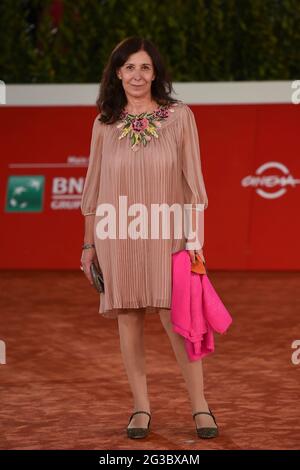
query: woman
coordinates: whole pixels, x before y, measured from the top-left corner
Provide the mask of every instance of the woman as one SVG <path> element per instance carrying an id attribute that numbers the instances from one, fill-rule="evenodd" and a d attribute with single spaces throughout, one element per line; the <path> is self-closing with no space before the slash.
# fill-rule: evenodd
<path id="1" fill-rule="evenodd" d="M 134 412 L 130 417 L 127 432 L 128 437 L 135 438 L 145 437 L 149 433 L 151 417 L 146 378 L 143 339 L 144 317 L 146 313 L 158 314 L 170 340 L 187 386 L 198 436 L 204 438 L 215 437 L 218 433 L 217 425 L 204 396 L 202 368 L 201 361 L 189 362 L 185 349 L 183 338 L 173 331 L 170 316 L 171 294 L 171 254 L 187 248 L 192 263 L 197 252 L 203 257 L 203 251 L 186 244 L 196 238 L 175 237 L 173 233 L 167 237 L 150 237 L 148 229 L 144 237 L 132 237 L 120 236 L 120 228 L 124 227 L 124 220 L 114 219 L 116 225 L 106 238 L 99 233 L 106 231 L 100 221 L 106 209 L 111 206 L 120 211 L 120 196 L 125 197 L 127 205 L 134 209 L 136 204 L 141 204 L 149 210 L 152 204 L 202 204 L 206 209 L 208 202 L 201 169 L 198 136 L 194 116 L 190 108 L 182 102 L 171 98 L 172 85 L 159 53 L 151 41 L 136 37 L 130 37 L 118 44 L 112 52 L 102 78 L 99 97 L 97 101 L 99 112 L 93 124 L 89 164 L 82 197 L 81 210 L 85 218 L 85 232 L 81 266 L 87 278 L 91 283 L 90 266 L 92 261 L 98 262 L 103 274 L 105 293 L 100 295 L 99 313 L 108 318 L 117 318 L 121 351 L 134 401 Z M 193 211 L 193 229 L 195 230 L 195 216 Z M 143 211 L 142 223 L 146 219 Z"/>

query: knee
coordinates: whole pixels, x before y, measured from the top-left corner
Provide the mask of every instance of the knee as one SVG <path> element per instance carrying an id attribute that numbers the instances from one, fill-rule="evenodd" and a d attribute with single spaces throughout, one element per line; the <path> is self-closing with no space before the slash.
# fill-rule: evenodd
<path id="1" fill-rule="evenodd" d="M 119 325 L 125 327 L 129 328 L 133 328 L 142 327 L 143 325 L 144 319 L 144 315 L 142 311 L 135 310 L 131 310 L 131 311 L 124 313 L 120 313 L 118 316 L 118 321 Z"/>
<path id="2" fill-rule="evenodd" d="M 160 319 L 163 326 L 167 331 L 171 329 L 172 329 L 172 325 L 170 311 L 167 311 L 163 310 L 165 311 L 160 311 Z"/>

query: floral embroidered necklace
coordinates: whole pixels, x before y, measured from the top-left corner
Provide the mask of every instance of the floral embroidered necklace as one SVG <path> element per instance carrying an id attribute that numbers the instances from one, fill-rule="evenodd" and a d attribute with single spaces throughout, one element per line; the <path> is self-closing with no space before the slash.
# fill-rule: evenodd
<path id="1" fill-rule="evenodd" d="M 116 127 L 121 129 L 121 133 L 118 139 L 121 139 L 129 134 L 132 151 L 137 151 L 141 142 L 145 147 L 152 137 L 158 138 L 158 130 L 161 126 L 161 121 L 166 120 L 170 112 L 174 112 L 170 104 L 165 105 L 159 105 L 157 109 L 148 113 L 146 112 L 138 114 L 131 114 L 123 109 L 120 114 L 120 118 L 121 122 Z M 178 103 L 172 103 L 175 107 Z"/>

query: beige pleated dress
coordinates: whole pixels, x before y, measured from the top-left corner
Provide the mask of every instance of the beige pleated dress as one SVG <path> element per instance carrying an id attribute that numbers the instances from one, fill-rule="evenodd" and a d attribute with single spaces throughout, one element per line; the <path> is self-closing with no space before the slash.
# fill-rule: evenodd
<path id="1" fill-rule="evenodd" d="M 175 221 L 171 218 L 170 233 L 168 237 L 163 236 L 161 230 L 157 239 L 151 236 L 151 204 L 158 204 L 176 204 L 195 203 L 204 204 L 204 209 L 209 205 L 202 173 L 198 135 L 194 114 L 187 104 L 180 101 L 165 108 L 164 118 L 160 120 L 156 135 L 148 136 L 146 145 L 141 143 L 133 148 L 129 133 L 122 137 L 122 114 L 116 123 L 108 125 L 100 122 L 99 115 L 95 118 L 92 131 L 89 162 L 81 202 L 81 211 L 84 216 L 95 214 L 94 233 L 94 241 L 99 264 L 103 273 L 105 288 L 105 293 L 100 294 L 99 313 L 108 318 L 117 318 L 118 314 L 140 309 L 146 313 L 158 313 L 161 309 L 171 309 L 172 277 L 172 254 L 185 248 L 185 233 L 179 238 L 175 237 Z M 128 208 L 128 225 L 142 212 L 134 213 L 134 204 L 141 204 L 147 208 L 147 219 L 143 211 L 142 221 L 148 221 L 148 232 L 145 237 L 145 230 L 139 238 L 128 236 L 120 235 L 120 227 L 123 223 L 118 220 L 119 211 L 125 200 Z M 99 222 L 104 220 L 104 213 L 97 210 L 100 205 L 107 204 L 113 206 L 116 212 L 116 229 L 114 238 L 110 234 L 107 238 L 99 237 Z"/>

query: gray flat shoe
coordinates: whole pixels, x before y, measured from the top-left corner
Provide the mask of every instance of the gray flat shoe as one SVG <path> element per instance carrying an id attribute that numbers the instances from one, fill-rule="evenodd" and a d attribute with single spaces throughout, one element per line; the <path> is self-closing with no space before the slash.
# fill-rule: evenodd
<path id="1" fill-rule="evenodd" d="M 196 425 L 196 429 L 198 437 L 204 439 L 208 439 L 216 437 L 219 435 L 218 428 L 218 427 L 199 427 L 198 429 Z M 216 425 L 217 426 L 216 420 L 213 414 L 209 408 L 209 412 L 197 412 L 193 414 L 193 418 L 195 421 L 195 416 L 201 414 L 206 414 L 212 417 Z"/>
<path id="2" fill-rule="evenodd" d="M 147 428 L 127 428 L 127 437 L 135 439 L 142 438 L 146 437 L 149 433 L 150 432 L 150 428 L 151 414 L 145 411 L 135 411 L 130 417 L 128 425 L 129 425 L 133 416 L 139 413 L 144 413 L 148 415 L 149 417 L 148 425 Z"/>

